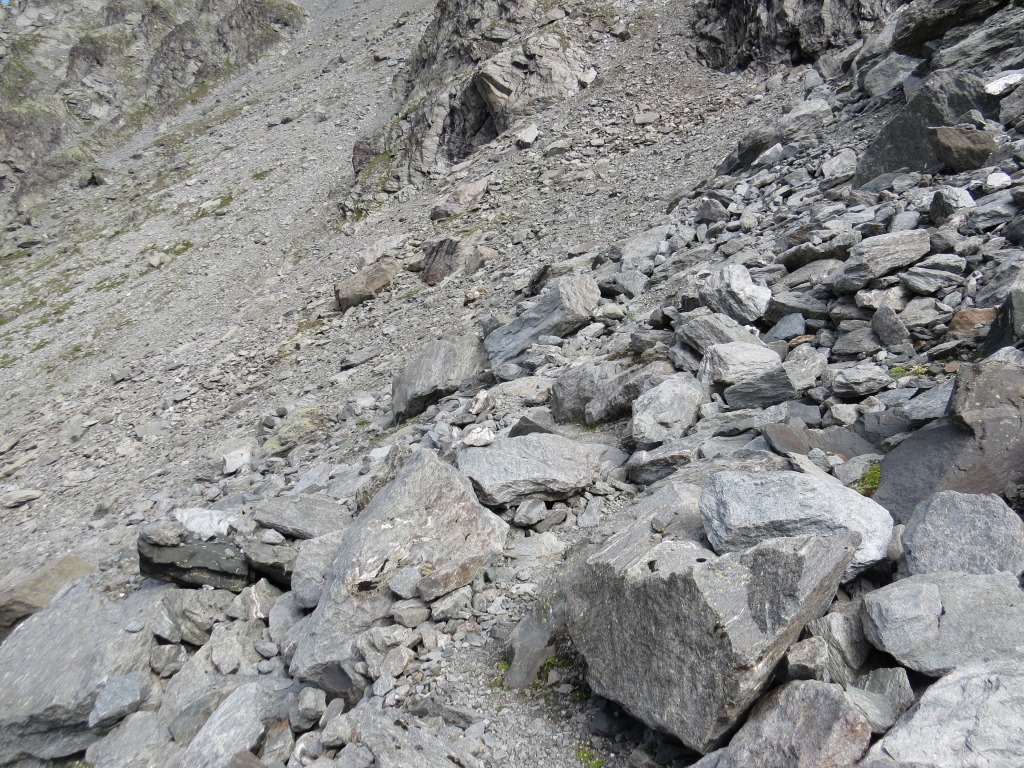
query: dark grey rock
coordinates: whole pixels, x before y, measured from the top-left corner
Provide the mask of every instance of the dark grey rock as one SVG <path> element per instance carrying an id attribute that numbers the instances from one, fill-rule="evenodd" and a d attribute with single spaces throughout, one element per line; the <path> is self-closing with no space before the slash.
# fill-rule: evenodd
<path id="1" fill-rule="evenodd" d="M 983 167 L 989 157 L 998 148 L 993 133 L 959 127 L 940 126 L 928 128 L 928 138 L 936 155 L 946 170 L 956 173 L 974 170 Z"/>
<path id="2" fill-rule="evenodd" d="M 982 348 L 983 354 L 990 355 L 1002 348 L 1016 345 L 1024 341 L 1024 288 L 1016 288 L 1009 291 L 993 322 Z"/>
<path id="3" fill-rule="evenodd" d="M 456 391 L 461 383 L 488 367 L 488 358 L 478 338 L 474 336 L 463 336 L 454 339 L 433 341 L 423 347 L 392 380 L 392 404 L 396 421 L 400 422 L 421 413 L 443 397 Z"/>
<path id="4" fill-rule="evenodd" d="M 509 667 L 503 681 L 505 687 L 512 689 L 526 688 L 537 681 L 537 677 L 543 664 L 556 653 L 556 642 L 566 626 L 565 599 L 564 592 L 557 583 L 543 588 L 543 596 L 534 607 L 516 626 L 509 638 L 507 655 Z"/>
<path id="5" fill-rule="evenodd" d="M 568 628 L 574 643 L 587 661 L 588 681 L 595 692 L 613 700 L 648 725 L 676 736 L 687 746 L 705 752 L 715 747 L 763 690 L 779 660 L 807 622 L 823 612 L 854 552 L 853 537 L 775 539 L 747 551 L 718 557 L 691 540 L 664 534 L 652 538 L 652 519 L 641 519 L 612 538 L 602 549 L 582 563 L 567 590 Z"/>
<path id="6" fill-rule="evenodd" d="M 284 535 L 294 539 L 311 539 L 331 532 L 343 530 L 351 521 L 351 511 L 348 507 L 329 498 L 309 495 L 280 496 L 265 500 L 254 507 L 253 519 L 262 526 L 278 531 Z"/>
<path id="7" fill-rule="evenodd" d="M 713 475 L 701 493 L 700 510 L 708 538 L 717 553 L 734 552 L 748 548 L 764 540 L 792 536 L 828 536 L 853 530 L 860 538 L 854 557 L 843 577 L 844 582 L 884 557 L 892 534 L 892 518 L 886 510 L 871 500 L 837 482 L 795 472 L 750 473 L 725 471 Z"/>
<path id="8" fill-rule="evenodd" d="M 903 85 L 910 77 L 921 74 L 926 63 L 924 59 L 904 55 L 897 53 L 892 53 L 857 76 L 861 88 L 871 97 L 883 97 L 898 89 L 902 89 Z"/>
<path id="9" fill-rule="evenodd" d="M 140 537 L 137 544 L 140 572 L 146 576 L 187 586 L 207 586 L 239 592 L 248 584 L 255 580 L 252 567 L 248 559 L 237 545 L 221 537 L 211 541 L 187 540 L 176 546 L 165 547 L 152 544 Z"/>
<path id="10" fill-rule="evenodd" d="M 967 233 L 975 234 L 989 231 L 1009 222 L 1020 212 L 1020 207 L 1014 202 L 1013 193 L 1009 190 L 1003 190 L 978 199 L 975 208 L 971 211 L 966 229 Z"/>
<path id="11" fill-rule="evenodd" d="M 331 569 L 335 554 L 344 539 L 344 531 L 337 531 L 303 541 L 299 546 L 299 552 L 294 564 L 291 579 L 292 594 L 298 606 L 308 609 L 315 608 L 322 596 L 323 588 Z"/>
<path id="12" fill-rule="evenodd" d="M 966 663 L 1003 658 L 1019 658 L 1024 644 L 1024 602 L 1015 576 L 1008 573 L 982 575 L 945 572 L 913 575 L 864 596 L 863 615 L 865 634 L 874 646 L 890 654 L 906 667 L 928 675 L 941 676 Z"/>
<path id="13" fill-rule="evenodd" d="M 465 448 L 459 451 L 457 461 L 458 467 L 473 483 L 483 501 L 488 504 L 499 505 L 514 503 L 528 497 L 552 501 L 566 498 L 592 485 L 597 476 L 598 463 L 595 454 L 586 446 L 557 435 L 536 434 L 513 438 L 500 438 L 489 446 L 477 448 Z"/>
<path id="14" fill-rule="evenodd" d="M 763 408 L 795 399 L 799 393 L 788 368 L 783 365 L 779 365 L 751 378 L 728 387 L 724 391 L 723 395 L 728 405 L 732 408 L 740 409 L 749 408 Z"/>
<path id="15" fill-rule="evenodd" d="M 748 768 L 753 765 L 772 766 L 853 766 L 867 750 L 872 730 L 863 713 L 848 700 L 840 686 L 814 681 L 794 681 L 786 684 L 766 696 L 753 708 L 748 719 L 726 747 L 718 753 L 716 768 Z"/>
<path id="16" fill-rule="evenodd" d="M 698 378 L 707 386 L 715 384 L 734 384 L 751 380 L 779 366 L 782 361 L 777 352 L 766 347 L 737 342 L 713 345 L 706 350 L 698 372 Z"/>
<path id="17" fill-rule="evenodd" d="M 835 290 L 840 292 L 853 293 L 860 290 L 872 280 L 911 265 L 927 254 L 930 249 L 930 237 L 925 230 L 910 230 L 890 233 L 867 238 L 851 249 L 850 257 L 845 263 L 842 269 L 832 277 L 832 284 Z"/>
<path id="18" fill-rule="evenodd" d="M 654 375 L 667 376 L 676 372 L 667 362 L 658 362 L 642 367 L 623 361 L 608 361 L 599 363 L 586 363 L 572 367 L 558 378 L 552 388 L 551 401 L 551 413 L 557 422 L 584 422 L 588 424 L 595 424 L 629 415 L 633 402 L 642 394 L 646 382 Z"/>
<path id="19" fill-rule="evenodd" d="M 763 335 L 762 340 L 767 341 L 782 340 L 787 341 L 798 336 L 804 335 L 806 331 L 806 323 L 804 317 L 798 313 L 792 313 L 781 318 L 768 332 Z"/>
<path id="20" fill-rule="evenodd" d="M 139 670 L 109 678 L 97 697 L 92 710 L 89 715 L 88 724 L 90 728 L 108 728 L 139 708 L 150 694 L 150 675 L 148 670 Z"/>
<path id="21" fill-rule="evenodd" d="M 1001 499 L 993 495 L 974 495 L 945 491 L 937 494 L 917 507 L 902 536 L 903 554 L 898 567 L 901 575 L 950 571 L 978 574 L 1006 571 L 1018 576 L 1024 571 L 1024 523 Z"/>
<path id="22" fill-rule="evenodd" d="M 703 355 L 711 345 L 733 342 L 740 342 L 763 346 L 763 342 L 753 333 L 742 326 L 735 320 L 727 315 L 719 313 L 713 313 L 699 316 L 689 319 L 682 323 L 677 330 L 677 335 L 680 340 Z"/>
<path id="23" fill-rule="evenodd" d="M 633 404 L 632 436 L 638 443 L 659 443 L 669 439 L 682 437 L 699 417 L 699 408 L 708 398 L 704 387 L 689 373 L 680 373 L 669 377 L 659 384 L 638 397 Z"/>
<path id="24" fill-rule="evenodd" d="M 878 337 L 882 344 L 890 348 L 911 342 L 911 337 L 906 327 L 898 316 L 896 311 L 889 305 L 885 304 L 878 308 L 872 317 L 871 324 L 872 329 Z"/>

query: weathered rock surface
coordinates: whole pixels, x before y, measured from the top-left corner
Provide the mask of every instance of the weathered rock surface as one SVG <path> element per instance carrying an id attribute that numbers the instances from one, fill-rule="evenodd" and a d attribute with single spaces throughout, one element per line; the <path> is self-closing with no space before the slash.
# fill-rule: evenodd
<path id="1" fill-rule="evenodd" d="M 400 267 L 398 263 L 392 259 L 384 259 L 366 267 L 356 273 L 336 283 L 334 287 L 335 295 L 339 308 L 343 311 L 361 304 L 373 298 L 391 286 Z"/>
<path id="2" fill-rule="evenodd" d="M 635 440 L 644 443 L 663 442 L 668 439 L 682 437 L 697 419 L 700 406 L 707 398 L 704 387 L 690 374 L 675 374 L 642 395 L 633 402 L 632 434 Z"/>
<path id="3" fill-rule="evenodd" d="M 66 555 L 51 560 L 36 572 L 15 580 L 5 579 L 6 583 L 0 589 L 0 642 L 18 622 L 46 606 L 52 599 L 68 582 L 96 571 L 95 566 L 73 555 Z"/>
<path id="4" fill-rule="evenodd" d="M 847 580 L 884 557 L 892 534 L 892 518 L 886 510 L 871 500 L 835 482 L 794 472 L 748 473 L 727 471 L 714 474 L 702 491 L 700 509 L 708 539 L 717 553 L 742 551 L 765 540 L 793 536 L 827 536 L 851 530 L 860 536 L 860 543 L 843 579 Z"/>
<path id="5" fill-rule="evenodd" d="M 253 517 L 257 523 L 294 539 L 311 539 L 344 529 L 351 521 L 351 511 L 345 506 L 328 498 L 309 495 L 281 496 L 266 500 L 254 508 Z"/>
<path id="6" fill-rule="evenodd" d="M 557 435 L 545 434 L 532 434 L 520 437 L 499 439 L 489 446 L 476 448 L 472 447 L 460 450 L 457 459 L 459 470 L 472 481 L 483 502 L 496 505 L 511 504 L 528 497 L 546 500 L 556 500 L 566 498 L 590 486 L 596 480 L 597 460 L 595 454 L 586 446 Z"/>
<path id="7" fill-rule="evenodd" d="M 766 541 L 743 553 L 732 553 L 719 558 L 692 540 L 667 538 L 651 539 L 651 519 L 642 519 L 612 538 L 601 550 L 586 560 L 568 590 L 568 628 L 573 641 L 588 663 L 588 681 L 595 692 L 617 702 L 650 726 L 670 733 L 700 752 L 712 749 L 758 696 L 787 647 L 796 640 L 805 623 L 823 612 L 853 555 L 853 536 L 824 539 L 807 537 Z"/>
<path id="8" fill-rule="evenodd" d="M 400 422 L 419 414 L 444 396 L 453 393 L 463 381 L 488 367 L 487 356 L 478 338 L 474 336 L 464 336 L 453 340 L 440 340 L 429 343 L 405 365 L 392 381 L 392 403 L 396 421 Z"/>

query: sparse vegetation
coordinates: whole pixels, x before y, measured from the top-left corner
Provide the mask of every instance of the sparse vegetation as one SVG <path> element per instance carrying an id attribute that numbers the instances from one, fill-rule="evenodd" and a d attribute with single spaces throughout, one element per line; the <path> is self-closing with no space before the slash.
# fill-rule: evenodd
<path id="1" fill-rule="evenodd" d="M 603 768 L 605 761 L 596 755 L 593 749 L 582 744 L 575 752 L 575 758 L 586 768 Z"/>
<path id="2" fill-rule="evenodd" d="M 871 497 L 879 486 L 882 479 L 882 475 L 881 464 L 877 463 L 871 465 L 861 478 L 853 485 L 853 489 L 865 496 Z"/>

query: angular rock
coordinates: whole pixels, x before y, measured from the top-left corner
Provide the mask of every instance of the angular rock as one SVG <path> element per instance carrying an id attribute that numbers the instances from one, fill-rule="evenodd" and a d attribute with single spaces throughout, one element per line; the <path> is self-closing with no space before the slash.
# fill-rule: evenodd
<path id="1" fill-rule="evenodd" d="M 114 603 L 81 583 L 60 594 L 51 604 L 23 622 L 0 646 L 0 763 L 5 765 L 23 760 L 55 760 L 83 751 L 100 736 L 88 727 L 89 716 L 109 679 L 135 672 L 148 673 L 153 637 L 148 631 L 130 632 L 125 628 L 137 622 L 144 624 L 164 589 L 146 590 L 132 594 L 127 600 Z"/>
<path id="2" fill-rule="evenodd" d="M 716 768 L 748 768 L 755 765 L 772 766 L 833 766 L 837 768 L 854 765 L 866 751 L 871 737 L 871 729 L 865 717 L 845 696 L 840 686 L 813 681 L 794 681 L 786 684 L 761 700 L 753 709 L 747 721 L 724 749 L 719 752 Z"/>
<path id="3" fill-rule="evenodd" d="M 849 368 L 831 369 L 826 374 L 825 383 L 838 397 L 857 398 L 876 393 L 893 383 L 887 369 L 881 366 L 866 364 L 861 364 Z"/>
<path id="4" fill-rule="evenodd" d="M 63 555 L 48 560 L 42 567 L 20 578 L 13 579 L 10 573 L 0 588 L 0 643 L 4 639 L 15 624 L 46 606 L 67 583 L 97 571 L 95 566 L 73 555 Z"/>
<path id="5" fill-rule="evenodd" d="M 699 409 L 708 397 L 703 387 L 691 374 L 682 373 L 671 376 L 660 384 L 641 395 L 633 404 L 632 432 L 634 440 L 641 443 L 659 443 L 669 439 L 682 437 L 699 417 Z"/>
<path id="6" fill-rule="evenodd" d="M 717 553 L 742 551 L 767 539 L 795 536 L 828 536 L 851 531 L 860 536 L 860 542 L 842 580 L 847 581 L 872 564 L 884 558 L 892 535 L 892 518 L 886 510 L 871 500 L 838 483 L 795 472 L 752 473 L 725 471 L 712 476 L 701 494 L 700 512 L 708 538 Z"/>
<path id="7" fill-rule="evenodd" d="M 464 336 L 451 340 L 440 340 L 429 343 L 407 363 L 402 371 L 395 376 L 392 382 L 392 402 L 397 423 L 419 414 L 443 397 L 456 391 L 462 382 L 488 367 L 488 358 L 479 340 L 474 336 Z"/>
<path id="8" fill-rule="evenodd" d="M 1001 658 L 1020 659 L 1024 645 L 1024 604 L 1016 577 L 1008 573 L 983 575 L 944 572 L 913 575 L 864 596 L 863 617 L 865 634 L 874 646 L 891 655 L 907 668 L 932 676 L 941 676 L 964 664 Z"/>
<path id="9" fill-rule="evenodd" d="M 741 323 L 751 323 L 761 318 L 767 310 L 772 297 L 771 289 L 754 283 L 747 268 L 739 265 L 729 265 L 714 270 L 700 288 L 699 295 L 703 304 L 715 311 L 726 315 Z"/>
<path id="10" fill-rule="evenodd" d="M 291 579 L 292 592 L 297 605 L 303 608 L 312 609 L 316 607 L 322 595 L 324 586 L 331 569 L 335 554 L 344 539 L 344 531 L 338 531 L 303 541 L 299 546 L 299 553 L 294 564 Z"/>
<path id="11" fill-rule="evenodd" d="M 986 574 L 1004 571 L 1019 577 L 1024 570 L 1024 523 L 1001 499 L 993 495 L 974 495 L 944 490 L 918 506 L 901 537 L 903 553 L 898 566 L 901 576 L 946 571 L 955 571 L 974 574 Z"/>
<path id="12" fill-rule="evenodd" d="M 352 518 L 351 511 L 348 507 L 329 498 L 309 495 L 281 496 L 268 499 L 256 505 L 253 511 L 253 519 L 262 526 L 275 530 L 288 537 L 301 540 L 319 537 L 329 533 L 342 530 L 350 524 Z"/>
<path id="13" fill-rule="evenodd" d="M 641 394 L 647 381 L 654 376 L 672 375 L 676 371 L 669 363 L 659 362 L 642 367 L 636 366 L 624 361 L 608 361 L 594 364 L 589 362 L 571 367 L 557 379 L 551 391 L 551 414 L 559 422 L 584 422 L 588 424 L 596 424 L 613 419 L 621 418 L 629 414 L 633 403 Z"/>
<path id="14" fill-rule="evenodd" d="M 984 663 L 970 663 L 955 670 L 928 688 L 920 699 L 882 740 L 873 746 L 866 760 L 869 765 L 879 767 L 905 765 L 954 766 L 1014 766 L 1024 763 L 1024 666 L 1020 660 L 1003 659 Z"/>
<path id="15" fill-rule="evenodd" d="M 841 270 L 833 276 L 832 281 L 835 290 L 842 292 L 853 293 L 860 290 L 873 279 L 883 276 L 895 270 L 910 266 L 928 253 L 931 247 L 929 234 L 924 230 L 906 230 L 867 238 L 851 249 L 851 254 Z"/>
<path id="16" fill-rule="evenodd" d="M 698 372 L 698 379 L 707 386 L 715 384 L 736 384 L 753 379 L 781 365 L 781 359 L 778 353 L 766 347 L 738 342 L 729 343 L 711 345 L 706 351 Z"/>
<path id="17" fill-rule="evenodd" d="M 929 139 L 937 157 L 949 171 L 957 173 L 978 169 L 984 166 L 989 156 L 996 150 L 997 146 L 994 135 L 985 131 L 972 130 L 956 127 L 931 127 L 929 131 Z"/>
<path id="18" fill-rule="evenodd" d="M 150 677 L 148 669 L 110 677 L 97 697 L 88 719 L 88 727 L 93 728 L 108 728 L 139 708 L 150 694 Z"/>
<path id="19" fill-rule="evenodd" d="M 567 590 L 568 629 L 574 643 L 587 661 L 588 681 L 595 692 L 618 703 L 649 726 L 670 733 L 690 747 L 705 752 L 715 747 L 763 690 L 787 647 L 796 640 L 805 623 L 823 613 L 853 555 L 853 536 L 824 539 L 806 537 L 767 541 L 745 552 L 718 557 L 695 542 L 664 535 L 652 540 L 652 520 L 643 518 L 613 537 L 602 549 L 582 563 Z"/>
<path id="20" fill-rule="evenodd" d="M 792 400 L 798 396 L 797 387 L 787 367 L 779 365 L 755 377 L 728 387 L 723 394 L 728 405 L 733 409 L 762 408 Z"/>
<path id="21" fill-rule="evenodd" d="M 763 342 L 753 333 L 725 314 L 715 313 L 696 317 L 683 322 L 677 330 L 678 339 L 703 355 L 711 345 L 733 342 L 740 342 L 760 346 L 764 346 Z"/>
<path id="22" fill-rule="evenodd" d="M 513 362 L 542 336 L 568 336 L 588 324 L 600 298 L 600 291 L 597 284 L 591 277 L 584 275 L 562 277 L 547 289 L 536 305 L 519 316 L 515 321 L 492 332 L 485 338 L 484 345 L 491 361 L 492 368 L 496 369 L 506 363 Z"/>
<path id="23" fill-rule="evenodd" d="M 421 572 L 416 587 L 419 596 L 429 601 L 471 582 L 484 566 L 500 555 L 509 526 L 479 504 L 466 477 L 425 450 L 414 453 L 391 483 L 381 490 L 346 531 L 338 549 L 321 598 L 297 646 L 290 667 L 291 674 L 330 693 L 358 697 L 361 686 L 354 668 L 354 643 L 357 635 L 388 615 L 395 597 L 387 584 L 403 568 L 416 568 Z"/>
<path id="24" fill-rule="evenodd" d="M 400 264 L 392 259 L 383 259 L 364 268 L 355 274 L 347 277 L 337 282 L 334 287 L 335 296 L 339 306 L 342 311 L 359 305 L 373 298 L 391 286 L 395 276 L 400 271 Z"/>
<path id="25" fill-rule="evenodd" d="M 596 456 L 588 447 L 558 435 L 534 434 L 515 438 L 500 438 L 490 446 L 479 448 L 466 448 L 459 451 L 457 461 L 459 470 L 471 480 L 484 503 L 492 505 L 511 504 L 528 497 L 551 501 L 566 498 L 592 485 L 596 478 L 598 463 Z"/>

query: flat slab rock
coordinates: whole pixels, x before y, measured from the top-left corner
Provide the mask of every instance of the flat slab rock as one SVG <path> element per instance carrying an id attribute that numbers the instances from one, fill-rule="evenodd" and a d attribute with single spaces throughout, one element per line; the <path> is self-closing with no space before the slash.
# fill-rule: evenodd
<path id="1" fill-rule="evenodd" d="M 457 464 L 460 471 L 470 478 L 484 503 L 494 505 L 509 504 L 528 497 L 552 501 L 566 498 L 592 485 L 597 477 L 598 461 L 592 450 L 586 446 L 563 437 L 551 434 L 532 434 L 513 438 L 500 438 L 489 446 L 465 448 L 458 453 Z"/>
<path id="2" fill-rule="evenodd" d="M 397 596 L 389 587 L 389 582 L 400 573 L 419 571 L 413 584 L 402 589 L 430 601 L 470 583 L 482 568 L 501 556 L 509 526 L 478 502 L 468 478 L 427 451 L 418 451 L 405 463 L 392 482 L 380 490 L 342 537 L 318 604 L 295 651 L 290 670 L 293 676 L 316 684 L 327 692 L 350 693 L 351 676 L 341 666 L 352 658 L 354 637 L 388 615 Z"/>
<path id="3" fill-rule="evenodd" d="M 19 625 L 0 647 L 0 765 L 33 758 L 52 761 L 84 750 L 101 735 L 86 726 L 96 701 L 109 679 L 139 671 L 148 673 L 154 639 L 150 631 L 128 631 L 144 625 L 165 588 L 144 590 L 117 604 L 81 583 L 60 594 L 51 604 Z"/>
<path id="4" fill-rule="evenodd" d="M 853 531 L 861 538 L 854 559 L 843 576 L 844 582 L 884 557 L 892 535 L 893 522 L 889 512 L 871 500 L 837 482 L 832 482 L 809 475 L 790 471 L 761 473 L 726 471 L 713 475 L 705 486 L 701 495 L 700 510 L 708 538 L 717 553 L 743 550 L 767 539 L 803 535 L 827 536 L 846 531 Z"/>
<path id="5" fill-rule="evenodd" d="M 797 640 L 804 625 L 824 612 L 854 554 L 855 536 L 774 538 L 746 551 L 719 556 L 692 540 L 653 533 L 651 518 L 644 518 L 629 526 L 578 567 L 566 588 L 568 627 L 572 640 L 587 661 L 589 684 L 596 693 L 617 702 L 648 726 L 671 734 L 691 748 L 704 752 L 714 749 L 764 690 L 787 648 Z"/>
<path id="6" fill-rule="evenodd" d="M 993 768 L 1013 768 L 1024 764 L 1024 664 L 1019 660 L 1004 659 L 983 663 L 970 663 L 955 670 L 928 688 L 920 699 L 870 751 L 865 763 L 872 768 L 896 768 L 909 765 L 935 766 L 939 768 L 958 768 L 962 766 L 989 766 Z"/>
<path id="7" fill-rule="evenodd" d="M 352 521 L 351 512 L 348 507 L 329 498 L 323 497 L 299 495 L 301 496 L 280 496 L 268 499 L 255 507 L 253 514 L 255 521 L 264 527 L 274 529 L 286 536 L 296 539 L 309 539 L 322 536 L 328 533 L 343 530 Z"/>
<path id="8" fill-rule="evenodd" d="M 488 357 L 479 339 L 474 336 L 465 336 L 450 340 L 441 340 L 430 342 L 408 361 L 403 369 L 395 375 L 392 384 L 392 403 L 396 420 L 400 422 L 419 414 L 443 397 L 456 391 L 461 382 L 488 367 Z"/>
<path id="9" fill-rule="evenodd" d="M 864 598 L 862 615 L 865 634 L 875 647 L 892 655 L 905 667 L 932 676 L 944 675 L 964 664 L 1001 658 L 1024 659 L 1024 594 L 1012 574 L 974 575 L 946 572 L 911 576 L 868 594 Z"/>

